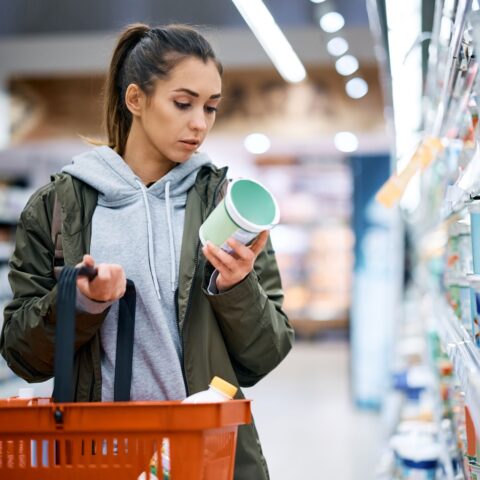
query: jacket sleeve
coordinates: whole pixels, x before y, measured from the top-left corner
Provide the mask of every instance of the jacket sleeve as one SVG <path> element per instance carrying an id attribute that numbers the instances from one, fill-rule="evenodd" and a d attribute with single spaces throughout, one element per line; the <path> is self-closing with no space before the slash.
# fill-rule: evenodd
<path id="1" fill-rule="evenodd" d="M 283 296 L 280 277 L 274 253 L 269 239 L 267 245 L 257 258 L 254 269 L 242 282 L 225 292 L 214 295 L 208 294 L 208 284 L 213 268 L 208 262 L 205 268 L 204 283 L 204 291 L 214 311 L 225 340 L 240 386 L 247 387 L 252 386 L 278 365 L 285 357 L 292 347 L 294 334 L 286 315 L 282 310 Z"/>
<path id="2" fill-rule="evenodd" d="M 53 376 L 54 360 L 57 286 L 53 271 L 54 247 L 50 237 L 51 219 L 48 197 L 45 192 L 36 194 L 29 202 L 22 213 L 17 227 L 15 249 L 9 264 L 10 268 L 9 279 L 14 298 L 4 308 L 4 320 L 0 342 L 0 350 L 8 365 L 17 375 L 30 382 L 43 381 Z M 100 327 L 106 312 L 96 315 L 77 313 L 75 349 L 77 349 L 90 340 Z"/>

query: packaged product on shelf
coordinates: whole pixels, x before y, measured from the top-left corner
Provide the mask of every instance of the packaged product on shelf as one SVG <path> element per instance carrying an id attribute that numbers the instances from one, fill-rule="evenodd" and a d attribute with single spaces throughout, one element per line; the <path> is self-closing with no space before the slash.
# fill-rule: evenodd
<path id="1" fill-rule="evenodd" d="M 477 439 L 477 434 L 475 426 L 471 416 L 469 407 L 465 404 L 465 422 L 466 444 L 466 456 L 470 464 L 476 465 L 480 465 L 480 445 Z"/>
<path id="2" fill-rule="evenodd" d="M 470 214 L 471 234 L 472 253 L 473 261 L 473 272 L 476 274 L 480 274 L 480 201 L 472 201 L 468 206 L 468 210 Z"/>
<path id="3" fill-rule="evenodd" d="M 449 303 L 456 315 L 460 320 L 461 316 L 461 306 L 460 287 L 457 281 L 453 279 L 449 279 L 444 283 L 446 283 L 447 293 L 447 299 Z"/>
<path id="4" fill-rule="evenodd" d="M 441 422 L 441 426 L 440 426 L 444 440 L 445 451 L 447 454 L 447 458 L 451 459 L 451 464 L 453 475 L 457 475 L 461 474 L 462 466 L 460 459 L 459 449 L 457 440 L 455 436 L 455 429 L 452 420 L 449 418 L 444 418 Z"/>
<path id="5" fill-rule="evenodd" d="M 395 454 L 396 461 L 395 478 L 399 480 L 436 480 L 437 476 L 437 472 L 440 466 L 439 461 L 441 450 L 439 443 L 436 440 L 434 435 L 416 426 L 413 426 L 402 433 L 394 436 L 391 440 L 391 446 Z"/>
<path id="6" fill-rule="evenodd" d="M 460 264 L 459 237 L 457 232 L 456 225 L 452 225 L 449 230 L 448 243 L 447 241 L 446 263 L 448 268 L 448 272 L 452 273 L 454 272 L 459 273 L 461 272 L 459 264 Z"/>
<path id="7" fill-rule="evenodd" d="M 476 464 L 470 464 L 468 465 L 468 469 L 470 476 L 470 480 L 480 480 L 480 465 Z"/>
<path id="8" fill-rule="evenodd" d="M 421 365 L 412 365 L 404 369 L 393 374 L 393 385 L 395 389 L 401 391 L 404 395 L 404 403 L 402 408 L 401 417 L 403 421 L 430 421 L 433 416 L 433 409 L 431 396 L 429 390 L 433 382 L 433 378 L 432 373 L 427 366 Z"/>
<path id="9" fill-rule="evenodd" d="M 480 336 L 480 332 L 478 318 L 477 302 L 475 289 L 470 286 L 470 306 L 471 312 L 470 316 L 471 320 L 471 326 L 468 330 L 477 345 L 480 340 L 478 337 Z"/>
<path id="10" fill-rule="evenodd" d="M 477 142 L 472 149 L 467 152 L 467 156 L 469 157 L 469 161 L 459 179 L 457 183 L 460 188 L 463 189 L 463 192 L 474 192 L 479 190 L 480 186 L 480 146 Z M 464 198 L 464 202 L 469 200 L 470 195 L 466 195 Z"/>
<path id="11" fill-rule="evenodd" d="M 470 225 L 464 221 L 458 221 L 451 227 L 452 235 L 456 235 L 457 241 L 458 263 L 458 270 L 460 274 L 465 275 L 473 272 L 472 245 L 471 240 Z"/>
<path id="12" fill-rule="evenodd" d="M 476 314 L 472 322 L 472 335 L 475 343 L 479 348 L 480 346 L 480 323 L 479 319 L 480 303 L 480 293 L 476 291 L 475 293 L 476 303 L 475 301 L 476 309 Z"/>
<path id="13" fill-rule="evenodd" d="M 471 274 L 467 275 L 456 276 L 455 274 L 451 275 L 447 274 L 445 277 L 445 282 L 447 290 L 447 297 L 448 301 L 460 322 L 473 339 L 474 334 L 477 311 L 476 307 L 477 303 L 474 286 L 477 276 Z M 477 279 L 480 280 L 480 275 Z"/>
<path id="14" fill-rule="evenodd" d="M 471 293 L 471 289 L 469 284 L 466 280 L 459 283 L 460 301 L 460 317 L 461 323 L 465 328 L 470 335 L 472 335 L 472 331 L 474 318 L 472 318 Z"/>
<path id="15" fill-rule="evenodd" d="M 471 328 L 467 330 L 469 331 L 476 345 L 480 347 L 480 324 L 479 320 L 480 304 L 480 275 L 475 274 L 475 275 L 467 275 L 471 290 L 472 302 L 473 302 L 471 310 Z"/>

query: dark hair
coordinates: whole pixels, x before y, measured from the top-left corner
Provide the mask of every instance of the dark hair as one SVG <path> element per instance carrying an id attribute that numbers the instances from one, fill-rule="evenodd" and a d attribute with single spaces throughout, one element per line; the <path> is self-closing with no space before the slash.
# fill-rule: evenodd
<path id="1" fill-rule="evenodd" d="M 114 51 L 106 81 L 104 92 L 104 122 L 109 146 L 116 149 L 119 154 L 123 155 L 132 120 L 132 116 L 125 103 L 126 90 L 131 83 L 135 83 L 148 95 L 152 93 L 155 80 L 159 78 L 165 78 L 174 67 L 185 58 L 193 56 L 206 63 L 210 60 L 214 61 L 221 76 L 223 70 L 222 65 L 217 59 L 209 42 L 195 29 L 187 25 L 175 24 L 150 28 L 148 25 L 137 23 L 127 26 L 120 36 Z"/>

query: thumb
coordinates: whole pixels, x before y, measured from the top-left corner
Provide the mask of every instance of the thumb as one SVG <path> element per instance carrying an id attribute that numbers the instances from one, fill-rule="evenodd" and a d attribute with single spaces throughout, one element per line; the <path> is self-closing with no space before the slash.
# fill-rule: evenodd
<path id="1" fill-rule="evenodd" d="M 82 262 L 81 262 L 75 266 L 78 267 L 85 266 L 87 267 L 94 268 L 95 264 L 95 260 L 94 259 L 91 255 L 87 254 L 86 253 L 83 257 Z"/>
<path id="2" fill-rule="evenodd" d="M 95 266 L 95 262 L 94 258 L 90 255 L 89 254 L 85 254 L 83 257 L 83 264 L 88 267 L 93 267 Z"/>
<path id="3" fill-rule="evenodd" d="M 269 232 L 270 231 L 266 230 L 260 233 L 257 237 L 253 244 L 251 245 L 251 249 L 255 255 L 256 257 L 262 251 L 266 244 L 269 236 Z"/>

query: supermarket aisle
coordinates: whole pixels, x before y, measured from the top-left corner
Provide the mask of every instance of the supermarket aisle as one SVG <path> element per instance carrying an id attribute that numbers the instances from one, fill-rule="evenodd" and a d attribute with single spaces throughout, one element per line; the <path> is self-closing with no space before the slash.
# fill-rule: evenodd
<path id="1" fill-rule="evenodd" d="M 381 423 L 378 414 L 356 411 L 350 402 L 348 374 L 349 362 L 349 350 L 347 340 L 336 340 L 311 342 L 298 341 L 287 359 L 273 372 L 256 386 L 245 391 L 247 397 L 253 399 L 252 408 L 270 470 L 272 480 L 302 479 L 307 480 L 366 480 L 373 479 L 379 448 Z"/>

